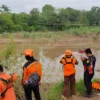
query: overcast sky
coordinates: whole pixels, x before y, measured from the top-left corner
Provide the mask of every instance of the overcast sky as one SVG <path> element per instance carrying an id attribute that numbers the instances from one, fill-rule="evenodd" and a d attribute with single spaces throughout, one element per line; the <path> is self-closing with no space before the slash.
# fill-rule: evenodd
<path id="1" fill-rule="evenodd" d="M 100 0 L 0 0 L 0 5 L 4 4 L 5 5 L 6 5 L 11 8 L 12 11 L 15 12 L 19 13 L 20 12 L 25 12 L 29 13 L 29 11 L 33 8 L 39 8 L 40 11 L 45 4 L 50 4 L 54 6 L 56 8 L 64 8 L 71 7 L 76 9 L 85 10 L 90 10 L 92 6 L 100 6 Z"/>

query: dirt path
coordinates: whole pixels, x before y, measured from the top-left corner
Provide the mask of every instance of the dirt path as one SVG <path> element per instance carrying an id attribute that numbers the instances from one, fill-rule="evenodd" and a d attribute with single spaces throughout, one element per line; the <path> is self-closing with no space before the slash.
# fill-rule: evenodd
<path id="1" fill-rule="evenodd" d="M 94 95 L 93 97 L 89 98 L 77 96 L 76 95 L 75 100 L 100 100 L 100 95 Z"/>

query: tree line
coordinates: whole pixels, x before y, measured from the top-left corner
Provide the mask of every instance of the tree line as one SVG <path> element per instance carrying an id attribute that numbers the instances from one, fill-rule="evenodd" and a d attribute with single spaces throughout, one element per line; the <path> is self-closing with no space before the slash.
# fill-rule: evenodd
<path id="1" fill-rule="evenodd" d="M 27 31 L 29 32 L 34 31 L 45 31 L 47 30 L 52 31 L 65 30 L 73 27 L 88 26 L 94 26 L 92 25 L 99 26 L 100 24 L 100 7 L 92 7 L 91 10 L 88 11 L 84 10 L 77 10 L 69 7 L 67 8 L 63 8 L 57 9 L 55 8 L 51 5 L 46 5 L 43 7 L 41 13 L 37 8 L 33 8 L 30 12 L 29 14 L 25 13 L 26 12 L 16 13 L 12 13 L 10 8 L 9 7 L 5 5 L 1 5 L 0 10 L 0 33 L 6 32 L 10 32 Z"/>

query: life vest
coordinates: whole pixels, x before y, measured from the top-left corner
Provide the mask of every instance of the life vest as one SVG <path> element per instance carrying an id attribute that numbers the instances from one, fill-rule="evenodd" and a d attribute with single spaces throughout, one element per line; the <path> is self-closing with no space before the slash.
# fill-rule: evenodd
<path id="1" fill-rule="evenodd" d="M 100 82 L 95 82 L 92 84 L 92 88 L 96 90 L 99 90 L 100 92 Z"/>
<path id="2" fill-rule="evenodd" d="M 5 88 L 4 92 L 2 92 L 0 96 L 3 98 L 5 97 L 5 93 L 7 92 L 7 90 L 13 87 L 13 81 L 12 76 L 11 74 L 11 78 L 7 79 L 7 80 L 3 78 L 0 78 L 0 82 L 1 80 L 6 87 L 6 90 Z"/>
<path id="3" fill-rule="evenodd" d="M 88 60 L 86 60 L 86 63 L 88 63 L 86 67 L 86 65 L 84 65 L 84 71 L 85 73 L 87 69 L 89 73 L 89 74 L 93 74 L 93 66 L 92 66 L 90 61 Z"/>
<path id="4" fill-rule="evenodd" d="M 30 75 L 31 75 L 35 72 L 37 72 L 39 75 L 41 80 L 42 75 L 42 71 L 41 64 L 38 62 L 34 62 L 32 63 L 27 67 L 24 67 L 23 81 L 23 83 L 21 84 L 25 85 Z"/>
<path id="5" fill-rule="evenodd" d="M 87 69 L 89 72 L 89 74 L 93 74 L 93 67 L 91 66 L 86 67 L 88 66 L 84 66 L 84 73 Z"/>
<path id="6" fill-rule="evenodd" d="M 69 58 L 63 57 L 61 60 L 62 65 L 63 63 L 64 69 L 64 76 L 68 76 L 72 74 L 75 74 L 76 72 L 75 67 L 76 59 L 74 58 Z"/>

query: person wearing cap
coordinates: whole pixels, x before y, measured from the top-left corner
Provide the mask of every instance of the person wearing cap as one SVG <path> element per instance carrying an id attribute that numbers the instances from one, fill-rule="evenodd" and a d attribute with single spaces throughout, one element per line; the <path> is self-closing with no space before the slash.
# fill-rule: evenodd
<path id="1" fill-rule="evenodd" d="M 60 62 L 62 64 L 63 64 L 64 78 L 64 92 L 62 96 L 63 100 L 67 100 L 68 99 L 68 95 L 69 87 L 68 88 L 70 82 L 70 94 L 73 98 L 74 97 L 75 91 L 75 75 L 76 71 L 75 68 L 75 64 L 79 64 L 78 63 L 76 59 L 73 55 L 71 51 L 72 50 L 66 50 L 65 53 L 64 58 L 63 56 Z"/>
<path id="2" fill-rule="evenodd" d="M 25 57 L 27 61 L 24 66 L 23 69 L 23 73 L 22 84 L 24 88 L 26 100 L 32 100 L 32 90 L 34 92 L 35 98 L 37 100 L 41 100 L 39 88 L 40 83 L 41 85 L 42 77 L 42 67 L 39 61 L 34 58 L 34 53 L 32 49 L 26 49 L 24 52 Z M 36 86 L 32 87 L 28 87 L 26 86 L 28 79 L 30 75 L 36 72 L 37 70 L 37 72 L 40 77 L 40 81 Z"/>
<path id="3" fill-rule="evenodd" d="M 85 97 L 89 97 L 87 98 L 91 97 L 92 93 L 92 82 L 91 81 L 93 77 L 95 72 L 94 71 L 96 60 L 96 58 L 93 54 L 91 49 L 90 48 L 86 48 L 88 49 L 84 49 L 86 50 L 84 51 L 87 57 L 88 58 L 84 57 L 81 57 L 82 63 L 83 61 L 84 71 L 84 84 L 86 88 L 86 92 Z"/>
<path id="4" fill-rule="evenodd" d="M 0 100 L 16 100 L 16 95 L 15 95 L 13 83 L 17 80 L 17 75 L 15 73 L 11 74 L 6 74 L 3 70 L 3 68 L 1 64 L 0 66 Z"/>

